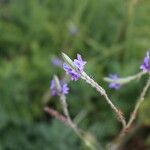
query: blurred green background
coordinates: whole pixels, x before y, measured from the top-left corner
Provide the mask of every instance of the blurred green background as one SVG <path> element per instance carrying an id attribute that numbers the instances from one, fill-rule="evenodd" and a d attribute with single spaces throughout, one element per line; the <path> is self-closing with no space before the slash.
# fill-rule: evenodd
<path id="1" fill-rule="evenodd" d="M 58 121 L 44 112 L 43 109 L 46 104 L 62 113 L 58 97 L 50 97 L 49 85 L 54 73 L 61 77 L 65 75 L 63 69 L 56 67 L 50 61 L 55 57 L 61 58 L 62 51 L 68 54 L 71 58 L 75 57 L 79 52 L 87 62 L 86 68 L 86 72 L 106 89 L 114 103 L 124 111 L 127 118 L 132 110 L 136 100 L 145 83 L 147 77 L 143 78 L 139 81 L 130 83 L 118 91 L 110 90 L 107 84 L 102 79 L 110 73 L 117 73 L 123 77 L 139 72 L 139 66 L 142 62 L 150 43 L 150 0 L 0 0 L 0 150 L 88 150 L 85 146 L 75 134 L 62 123 Z M 72 117 L 80 117 L 83 113 L 82 121 L 79 122 L 79 127 L 95 135 L 98 140 L 103 144 L 111 141 L 118 133 L 121 127 L 112 113 L 109 107 L 101 96 L 85 83 L 80 80 L 78 82 L 69 82 L 70 91 L 68 98 L 69 109 Z M 137 122 L 140 126 L 140 137 L 139 133 L 130 144 L 131 148 L 135 145 L 141 150 L 149 149 L 150 145 L 150 135 L 146 134 L 150 129 L 150 96 L 147 95 L 145 102 L 141 107 Z"/>

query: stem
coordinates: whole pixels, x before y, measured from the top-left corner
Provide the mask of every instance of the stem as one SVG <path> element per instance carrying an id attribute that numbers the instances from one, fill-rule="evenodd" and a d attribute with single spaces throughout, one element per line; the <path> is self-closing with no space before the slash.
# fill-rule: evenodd
<path id="1" fill-rule="evenodd" d="M 133 111 L 130 116 L 130 118 L 126 126 L 121 132 L 117 139 L 116 138 L 116 143 L 113 145 L 117 148 L 114 149 L 117 150 L 124 141 L 124 138 L 127 132 L 131 126 L 136 117 L 138 110 L 143 101 L 144 101 L 145 97 L 146 94 L 150 86 L 150 75 L 149 78 L 146 83 L 146 84 L 143 89 L 137 102 Z"/>
<path id="2" fill-rule="evenodd" d="M 142 102 L 144 101 L 145 97 L 146 94 L 150 86 L 150 75 L 149 78 L 145 86 L 142 91 L 139 99 L 136 104 L 133 112 L 132 112 L 129 120 L 126 127 L 128 129 L 131 125 L 135 119 L 139 108 Z"/>
<path id="3" fill-rule="evenodd" d="M 46 112 L 50 115 L 56 118 L 62 122 L 69 126 L 69 125 L 65 116 L 61 114 L 55 110 L 49 107 L 45 107 L 44 110 Z"/>
<path id="4" fill-rule="evenodd" d="M 119 109 L 118 110 L 116 106 L 115 108 L 115 106 L 111 101 L 106 92 L 101 86 L 92 79 L 84 72 L 81 74 L 81 78 L 84 80 L 94 88 L 103 96 L 104 96 L 105 99 L 112 109 L 116 114 L 120 122 L 122 123 L 123 129 L 126 127 L 126 122 L 122 113 Z"/>
<path id="5" fill-rule="evenodd" d="M 66 117 L 66 119 L 69 125 L 80 138 L 81 138 L 81 135 L 79 130 L 72 120 L 71 119 L 68 109 L 68 108 L 65 95 L 61 94 L 60 95 L 60 99 L 62 106 L 63 112 Z"/>
<path id="6" fill-rule="evenodd" d="M 50 115 L 54 117 L 68 126 L 74 131 L 77 135 L 85 144 L 87 146 L 92 150 L 103 150 L 103 149 L 99 144 L 99 147 L 98 148 L 87 140 L 88 139 L 84 138 L 84 133 L 86 136 L 86 132 L 85 132 L 82 130 L 78 128 L 77 127 L 72 121 L 68 121 L 67 118 L 55 110 L 51 108 L 47 107 L 45 107 L 44 110 L 46 112 Z"/>
<path id="7" fill-rule="evenodd" d="M 66 98 L 64 94 L 63 96 L 61 93 L 60 97 L 61 105 L 62 103 L 63 112 L 66 117 L 69 123 L 70 121 L 71 123 L 70 113 L 69 115 L 68 107 L 66 102 Z"/>
<path id="8" fill-rule="evenodd" d="M 108 77 L 106 77 L 103 79 L 107 82 L 112 83 L 110 82 L 116 83 L 123 84 L 121 85 L 126 84 L 127 84 L 127 83 L 132 81 L 133 80 L 139 79 L 145 74 L 147 73 L 144 72 L 140 72 L 135 75 L 131 76 L 130 76 L 123 78 L 119 78 L 114 80 Z"/>
<path id="9" fill-rule="evenodd" d="M 77 127 L 77 126 L 72 120 L 69 113 L 68 109 L 65 95 L 61 94 L 58 96 L 60 96 L 61 104 L 62 104 L 63 112 L 66 117 L 67 122 L 68 124 L 72 129 L 78 136 L 85 144 L 87 146 L 92 150 L 97 150 L 100 148 L 98 148 L 84 137 L 84 133 L 85 134 L 87 133 L 85 132 Z M 100 149 L 102 149 L 101 147 Z"/>
<path id="10" fill-rule="evenodd" d="M 68 126 L 73 129 L 73 130 L 81 139 L 81 134 L 79 132 L 80 130 L 76 128 L 74 124 L 72 122 L 68 121 L 68 120 L 65 116 L 61 114 L 57 111 L 49 107 L 45 107 L 44 110 L 46 112 L 50 115 L 54 117 Z"/>

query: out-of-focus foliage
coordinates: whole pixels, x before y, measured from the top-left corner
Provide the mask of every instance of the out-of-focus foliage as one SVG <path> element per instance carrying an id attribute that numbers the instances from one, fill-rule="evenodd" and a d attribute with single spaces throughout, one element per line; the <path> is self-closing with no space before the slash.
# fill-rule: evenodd
<path id="1" fill-rule="evenodd" d="M 114 103 L 124 111 L 126 116 L 128 116 L 145 82 L 145 78 L 140 82 L 132 83 L 124 87 L 120 90 L 116 92 L 108 89 L 106 84 L 101 79 L 111 73 L 117 73 L 121 76 L 124 76 L 137 73 L 146 51 L 149 47 L 150 39 L 150 21 L 149 17 L 150 11 L 150 0 L 137 1 L 137 4 L 132 5 L 132 0 L 125 1 L 117 0 L 63 0 L 0 0 L 0 150 L 42 150 L 59 150 L 67 150 L 82 149 L 86 149 L 74 133 L 61 123 L 46 115 L 43 111 L 44 105 L 49 105 L 61 111 L 58 98 L 51 98 L 49 90 L 49 82 L 55 72 L 60 76 L 64 76 L 64 72 L 62 69 L 52 66 L 51 59 L 55 56 L 60 56 L 61 51 L 66 52 L 71 58 L 75 57 L 76 53 L 80 53 L 87 62 L 86 70 L 89 74 L 106 88 Z M 102 142 L 107 142 L 118 133 L 120 127 L 109 107 L 101 97 L 90 87 L 82 81 L 70 82 L 70 93 L 68 96 L 69 109 L 73 118 L 83 110 L 87 112 L 86 116 L 79 124 L 80 127 L 92 132 Z M 147 104 L 142 107 L 141 118 L 141 122 L 150 124 L 149 119 L 149 100 L 147 97 Z M 50 123 L 46 122 L 50 118 Z"/>

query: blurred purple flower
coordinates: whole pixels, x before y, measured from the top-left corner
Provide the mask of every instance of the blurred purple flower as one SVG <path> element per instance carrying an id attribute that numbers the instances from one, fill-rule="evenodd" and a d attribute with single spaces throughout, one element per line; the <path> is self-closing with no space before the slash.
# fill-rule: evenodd
<path id="1" fill-rule="evenodd" d="M 82 72 L 86 63 L 86 61 L 83 61 L 81 55 L 79 54 L 77 54 L 77 59 L 74 59 L 73 65 L 74 64 L 76 66 L 78 70 Z"/>
<path id="2" fill-rule="evenodd" d="M 51 95 L 54 96 L 61 94 L 65 94 L 64 95 L 68 94 L 69 90 L 67 83 L 63 83 L 62 81 L 60 82 L 61 86 L 61 89 L 58 89 L 56 86 L 56 84 L 54 80 L 52 80 L 50 85 Z"/>
<path id="3" fill-rule="evenodd" d="M 52 58 L 52 61 L 51 61 L 53 65 L 58 66 L 56 67 L 61 67 L 62 68 L 63 67 L 63 63 L 62 60 L 57 57 Z"/>
<path id="4" fill-rule="evenodd" d="M 68 84 L 66 83 L 62 85 L 61 89 L 61 93 L 65 95 L 66 93 L 67 95 L 69 91 Z"/>
<path id="5" fill-rule="evenodd" d="M 113 82 L 112 81 L 109 85 L 109 89 L 110 88 L 118 90 L 120 87 L 121 89 L 121 84 L 115 82 L 116 79 L 117 80 L 118 79 L 118 75 L 116 74 L 110 74 L 109 77 L 111 79 L 115 81 Z"/>
<path id="6" fill-rule="evenodd" d="M 56 88 L 54 80 L 52 80 L 50 84 L 51 95 L 54 96 L 58 95 L 57 94 L 57 88 Z"/>
<path id="7" fill-rule="evenodd" d="M 142 68 L 143 72 L 150 72 L 150 49 L 147 53 L 147 54 L 144 59 L 143 63 L 140 67 L 141 70 Z"/>
<path id="8" fill-rule="evenodd" d="M 71 77 L 71 80 L 73 80 L 77 81 L 78 79 L 79 77 L 80 79 L 80 74 L 79 74 L 65 63 L 64 63 L 63 67 L 66 72 L 67 75 L 68 73 Z"/>
<path id="9" fill-rule="evenodd" d="M 71 77 L 71 80 L 75 80 L 76 81 L 80 78 L 81 74 L 79 73 L 82 73 L 84 69 L 84 67 L 86 63 L 86 62 L 82 60 L 82 58 L 80 54 L 77 54 L 77 59 L 74 59 L 73 64 L 76 68 L 78 71 L 77 71 L 73 69 L 65 63 L 64 63 L 63 67 L 66 72 L 67 75 L 68 73 Z"/>

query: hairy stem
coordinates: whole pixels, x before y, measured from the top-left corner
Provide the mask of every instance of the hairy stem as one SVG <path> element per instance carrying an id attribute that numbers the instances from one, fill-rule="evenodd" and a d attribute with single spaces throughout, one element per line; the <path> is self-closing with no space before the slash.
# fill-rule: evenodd
<path id="1" fill-rule="evenodd" d="M 61 94 L 60 97 L 61 104 L 62 106 L 63 112 L 67 119 L 69 123 L 70 122 L 71 122 L 70 114 L 69 113 L 67 104 L 65 95 Z"/>
<path id="2" fill-rule="evenodd" d="M 104 96 L 105 99 L 112 109 L 116 114 L 120 122 L 122 123 L 123 129 L 126 127 L 126 122 L 122 113 L 112 102 L 108 96 L 105 90 L 97 83 L 92 79 L 84 72 L 81 74 L 81 78 L 84 80 L 94 88 L 103 96 Z"/>
<path id="3" fill-rule="evenodd" d="M 141 78 L 144 74 L 147 74 L 144 72 L 140 72 L 135 75 L 131 76 L 129 76 L 124 78 L 120 78 L 116 79 L 115 80 L 108 77 L 106 77 L 103 79 L 107 82 L 112 83 L 110 82 L 121 84 L 121 85 L 126 84 L 132 81 L 133 80 L 137 80 Z"/>
<path id="4" fill-rule="evenodd" d="M 50 115 L 54 117 L 62 122 L 67 125 L 69 125 L 65 116 L 61 114 L 55 110 L 49 107 L 45 107 L 44 110 L 46 112 Z"/>
<path id="5" fill-rule="evenodd" d="M 72 121 L 68 121 L 68 119 L 66 117 L 55 110 L 49 107 L 45 107 L 44 110 L 46 112 L 50 115 L 54 117 L 68 126 L 73 130 L 80 139 L 84 142 L 86 146 L 90 148 L 92 150 L 103 150 L 103 149 L 99 143 L 96 143 L 97 146 L 96 146 L 89 141 L 84 137 L 86 137 L 86 133 L 88 135 L 86 132 L 78 128 Z"/>
<path id="6" fill-rule="evenodd" d="M 133 122 L 136 118 L 137 113 L 140 106 L 144 100 L 145 98 L 145 96 L 150 86 L 150 75 L 149 78 L 146 83 L 146 84 L 143 89 L 140 95 L 139 99 L 138 99 L 133 111 L 130 116 L 129 120 L 126 126 L 121 132 L 119 136 L 117 138 L 115 144 L 113 144 L 113 147 L 115 147 L 115 150 L 121 149 L 120 148 L 120 144 L 121 146 L 124 141 L 125 136 L 131 126 Z"/>
<path id="7" fill-rule="evenodd" d="M 131 125 L 135 119 L 139 108 L 142 102 L 144 101 L 145 97 L 146 94 L 150 86 L 150 75 L 149 78 L 147 82 L 140 95 L 140 97 L 136 104 L 134 109 L 133 112 L 132 112 L 129 120 L 126 127 L 128 129 Z"/>
<path id="8" fill-rule="evenodd" d="M 60 95 L 60 99 L 62 106 L 63 112 L 66 117 L 66 119 L 68 124 L 76 134 L 77 136 L 78 134 L 78 136 L 85 144 L 87 146 L 92 150 L 96 150 L 101 149 L 103 148 L 96 148 L 98 147 L 94 145 L 96 144 L 93 144 L 85 138 L 86 132 L 85 132 L 77 127 L 77 126 L 72 120 L 69 113 L 67 104 L 65 95 L 61 94 Z M 100 145 L 96 142 L 97 144 L 95 145 Z"/>

